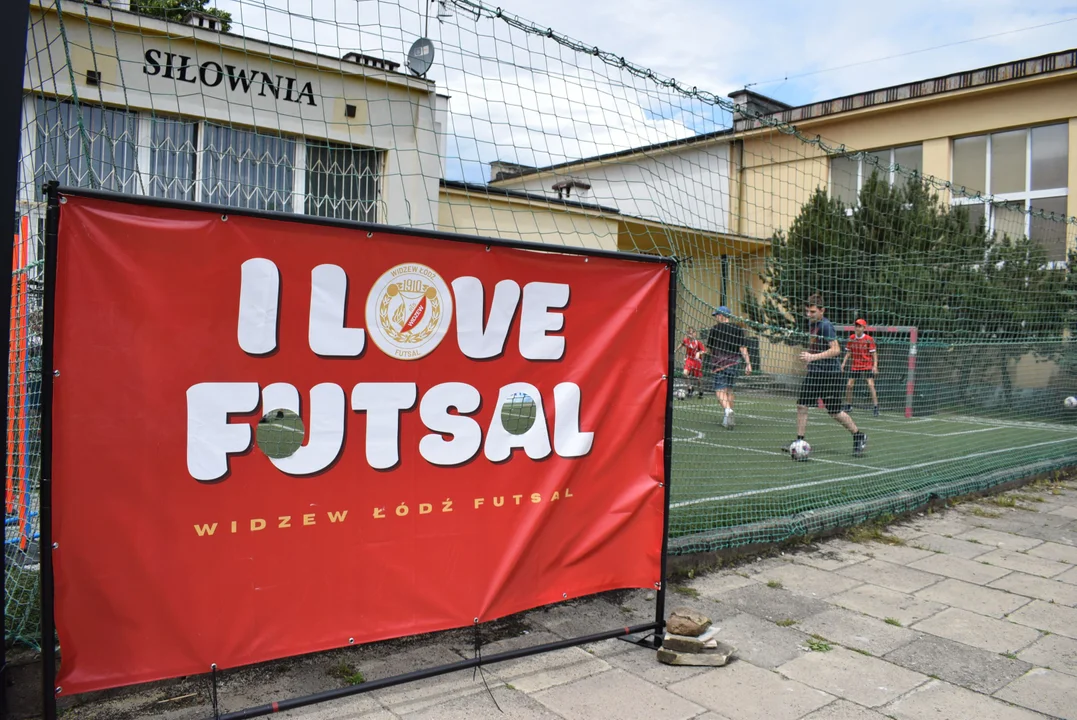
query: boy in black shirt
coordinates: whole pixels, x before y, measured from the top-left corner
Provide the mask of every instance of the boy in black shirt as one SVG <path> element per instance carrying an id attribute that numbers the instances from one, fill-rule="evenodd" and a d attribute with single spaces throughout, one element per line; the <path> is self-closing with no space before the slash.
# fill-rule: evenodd
<path id="1" fill-rule="evenodd" d="M 751 374 L 752 368 L 743 329 L 730 322 L 731 309 L 723 305 L 712 314 L 717 318 L 717 324 L 709 329 L 704 342 L 706 346 L 705 355 L 709 372 L 713 374 L 712 386 L 720 403 L 724 409 L 723 427 L 731 430 L 734 426 L 733 408 L 734 400 L 734 387 L 739 368 L 741 357 L 744 361 L 746 374 Z"/>
<path id="2" fill-rule="evenodd" d="M 852 419 L 842 408 L 842 386 L 841 365 L 838 359 L 841 350 L 834 327 L 826 317 L 822 298 L 818 295 L 812 295 L 806 300 L 805 311 L 809 321 L 809 350 L 800 353 L 800 359 L 808 365 L 797 400 L 797 440 L 804 440 L 809 409 L 821 399 L 829 415 L 853 435 L 853 455 L 859 457 L 865 451 L 867 438 Z"/>

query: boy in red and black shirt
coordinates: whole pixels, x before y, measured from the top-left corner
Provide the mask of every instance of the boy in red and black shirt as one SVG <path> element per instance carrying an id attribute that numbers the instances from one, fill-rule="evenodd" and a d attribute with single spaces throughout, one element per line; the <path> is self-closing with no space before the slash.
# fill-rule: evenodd
<path id="1" fill-rule="evenodd" d="M 864 319 L 857 319 L 855 323 L 854 334 L 850 335 L 846 344 L 846 352 L 842 362 L 842 370 L 845 370 L 846 362 L 851 359 L 850 375 L 847 383 L 845 412 L 851 411 L 851 400 L 856 380 L 860 378 L 865 380 L 869 388 L 873 404 L 873 414 L 878 417 L 879 413 L 877 394 L 874 379 L 878 371 L 878 358 L 876 344 L 873 338 L 865 333 L 867 324 Z"/>
<path id="2" fill-rule="evenodd" d="M 702 355 L 705 351 L 705 347 L 702 341 L 698 339 L 695 328 L 689 328 L 686 335 L 682 340 L 682 346 L 685 352 L 683 373 L 692 387 L 690 392 L 695 392 L 699 397 L 703 397 L 702 384 Z"/>

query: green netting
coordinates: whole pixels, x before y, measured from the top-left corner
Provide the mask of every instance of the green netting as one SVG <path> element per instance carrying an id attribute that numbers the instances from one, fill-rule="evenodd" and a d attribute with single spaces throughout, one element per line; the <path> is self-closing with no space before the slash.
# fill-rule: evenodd
<path id="1" fill-rule="evenodd" d="M 48 181 L 142 195 L 568 245 L 677 256 L 680 260 L 677 335 L 707 337 L 719 306 L 727 306 L 753 368 L 736 378 L 732 430 L 714 390 L 716 346 L 703 356 L 701 377 L 678 377 L 670 529 L 673 553 L 779 540 L 910 508 L 927 501 L 1074 463 L 1077 458 L 1077 414 L 1063 405 L 1077 390 L 1071 262 L 1077 221 L 1067 218 L 1070 156 L 1068 120 L 1046 117 L 1017 128 L 938 131 L 928 122 L 865 152 L 783 122 L 773 103 L 741 93 L 734 101 L 661 76 L 631 61 L 628 48 L 599 48 L 473 0 L 331 2 L 327 0 L 217 0 L 217 13 L 202 0 L 137 2 L 32 0 L 17 211 L 25 221 L 25 254 L 15 267 L 14 327 L 25 353 L 9 355 L 7 558 L 6 638 L 37 645 L 37 391 L 40 373 L 31 351 L 40 339 L 42 183 Z M 853 321 L 864 318 L 877 345 L 876 399 L 861 375 L 848 395 L 846 371 L 828 385 L 840 406 L 850 405 L 848 429 L 814 406 L 808 412 L 809 461 L 792 462 L 788 449 L 797 435 L 797 401 L 807 370 L 800 356 L 810 342 L 804 302 L 820 293 L 844 354 Z M 258 441 L 286 453 L 297 430 L 286 418 L 268 418 Z M 434 63 L 423 78 L 409 71 L 404 61 L 413 41 L 424 36 L 434 41 Z M 852 424 L 867 433 L 867 451 L 854 454 Z M 1073 52 L 1032 68 L 1072 67 Z"/>

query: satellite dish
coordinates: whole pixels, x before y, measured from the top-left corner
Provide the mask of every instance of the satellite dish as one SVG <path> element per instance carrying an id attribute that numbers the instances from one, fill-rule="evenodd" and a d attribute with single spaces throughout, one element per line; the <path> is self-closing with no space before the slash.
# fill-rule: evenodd
<path id="1" fill-rule="evenodd" d="M 430 39 L 424 38 L 419 38 L 411 47 L 408 53 L 407 60 L 407 66 L 410 71 L 419 77 L 423 77 L 429 70 L 433 64 L 434 54 L 434 46 Z"/>

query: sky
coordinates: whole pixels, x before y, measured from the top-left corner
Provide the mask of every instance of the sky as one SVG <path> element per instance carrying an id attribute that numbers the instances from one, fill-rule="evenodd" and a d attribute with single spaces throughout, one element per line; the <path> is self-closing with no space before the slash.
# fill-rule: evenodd
<path id="1" fill-rule="evenodd" d="M 543 0 L 496 0 L 477 13 L 474 0 L 213 0 L 217 7 L 231 12 L 240 31 L 336 56 L 351 49 L 403 63 L 408 46 L 422 34 L 434 40 L 437 56 L 428 77 L 451 97 L 446 177 L 479 182 L 487 178 L 492 159 L 541 166 L 686 137 L 730 126 L 729 110 L 693 100 L 657 83 L 533 33 L 528 33 L 495 16 L 497 8 L 526 24 L 562 35 L 684 84 L 723 97 L 744 86 L 793 106 L 1071 48 L 1077 46 L 1077 1 L 1042 0 L 1030 6 L 1013 0 L 909 0 L 872 7 L 861 0 L 830 0 L 822 3 L 712 0 Z"/>

